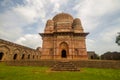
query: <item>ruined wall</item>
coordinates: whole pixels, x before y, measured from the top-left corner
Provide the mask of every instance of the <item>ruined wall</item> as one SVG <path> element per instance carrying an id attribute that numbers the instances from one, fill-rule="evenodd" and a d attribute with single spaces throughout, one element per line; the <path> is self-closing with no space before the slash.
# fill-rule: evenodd
<path id="1" fill-rule="evenodd" d="M 77 67 L 82 68 L 107 68 L 116 69 L 120 69 L 120 61 L 106 60 L 73 60 L 69 61 L 71 62 L 77 66 Z M 10 61 L 6 62 L 7 65 L 22 66 L 42 66 L 51 67 L 55 65 L 58 61 L 62 61 L 60 60 L 40 60 L 38 61 Z"/>
<path id="2" fill-rule="evenodd" d="M 103 54 L 101 56 L 102 61 L 103 60 L 120 60 L 120 52 L 107 52 Z"/>
<path id="3" fill-rule="evenodd" d="M 0 61 L 4 61 L 19 60 L 36 60 L 40 59 L 41 55 L 40 51 L 29 48 L 24 46 L 20 45 L 7 41 L 0 39 Z"/>

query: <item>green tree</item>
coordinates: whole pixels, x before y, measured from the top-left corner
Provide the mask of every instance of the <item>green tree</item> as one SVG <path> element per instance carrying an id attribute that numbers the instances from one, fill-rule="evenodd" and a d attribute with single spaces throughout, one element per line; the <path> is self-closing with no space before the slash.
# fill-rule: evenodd
<path id="1" fill-rule="evenodd" d="M 118 33 L 118 36 L 116 38 L 116 42 L 120 47 L 120 33 Z"/>

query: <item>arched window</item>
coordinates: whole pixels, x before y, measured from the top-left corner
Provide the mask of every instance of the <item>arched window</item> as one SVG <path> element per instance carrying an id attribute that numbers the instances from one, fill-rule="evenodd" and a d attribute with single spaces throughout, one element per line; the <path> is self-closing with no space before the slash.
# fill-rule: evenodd
<path id="1" fill-rule="evenodd" d="M 22 58 L 20 59 L 24 59 L 25 55 L 23 54 L 22 53 Z"/>
<path id="2" fill-rule="evenodd" d="M 0 52 L 0 60 L 2 60 L 4 53 L 2 52 Z"/>
<path id="3" fill-rule="evenodd" d="M 28 56 L 28 59 L 30 59 L 30 53 Z"/>
<path id="4" fill-rule="evenodd" d="M 13 59 L 16 60 L 17 58 L 17 54 L 14 54 L 14 55 Z"/>
<path id="5" fill-rule="evenodd" d="M 35 56 L 33 54 L 33 60 Z"/>

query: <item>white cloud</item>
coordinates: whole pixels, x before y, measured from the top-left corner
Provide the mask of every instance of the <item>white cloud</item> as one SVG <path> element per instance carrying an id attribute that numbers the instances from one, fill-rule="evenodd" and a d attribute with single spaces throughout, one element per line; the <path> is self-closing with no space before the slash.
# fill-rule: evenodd
<path id="1" fill-rule="evenodd" d="M 42 45 L 41 37 L 37 34 L 27 34 L 22 37 L 20 37 L 17 41 L 16 39 L 16 43 L 26 46 L 33 48 L 41 47 Z"/>
<path id="2" fill-rule="evenodd" d="M 36 1 L 31 0 L 27 0 L 23 3 L 25 3 L 24 5 L 20 5 L 18 4 L 17 6 L 13 7 L 12 8 L 8 10 L 3 12 L 4 13 L 0 13 L 0 37 L 4 39 L 10 39 L 11 41 L 15 41 L 17 39 L 21 36 L 23 36 L 24 32 L 23 32 L 25 27 L 29 25 L 29 24 L 33 24 L 33 23 L 37 22 L 38 19 L 41 19 L 42 22 L 42 18 L 44 18 L 46 14 L 44 7 L 45 9 L 45 1 L 43 0 L 39 1 L 41 0 L 34 0 Z"/>
<path id="3" fill-rule="evenodd" d="M 62 0 L 64 1 L 58 0 L 50 0 L 51 4 L 55 5 L 54 6 L 52 12 L 53 13 L 57 13 L 65 11 L 60 8 L 64 7 L 62 6 L 65 5 L 67 4 L 69 0 Z"/>
<path id="4" fill-rule="evenodd" d="M 87 40 L 87 44 L 88 50 L 96 51 L 96 53 L 102 54 L 108 51 L 119 51 L 119 47 L 115 42 L 117 34 L 118 31 L 119 33 L 120 28 L 118 27 L 110 27 L 112 28 L 108 28 L 102 31 L 101 32 L 98 36 L 99 37 L 89 38 Z"/>
<path id="5" fill-rule="evenodd" d="M 109 28 L 100 34 L 100 37 L 102 37 L 101 40 L 108 43 L 113 41 L 113 39 L 115 43 L 115 38 L 117 34 L 118 31 L 119 33 L 120 29 L 119 27 L 116 28 Z"/>
<path id="6" fill-rule="evenodd" d="M 51 12 L 55 13 L 58 12 L 56 13 L 60 12 L 59 7 L 60 9 L 60 4 L 58 3 L 57 2 L 54 6 L 53 11 Z"/>
<path id="7" fill-rule="evenodd" d="M 85 30 L 90 31 L 94 29 L 98 26 L 100 22 L 99 23 L 99 18 L 103 16 L 104 15 L 110 14 L 116 11 L 120 10 L 120 5 L 119 7 L 120 0 L 85 0 L 81 2 L 79 2 L 74 8 L 73 6 L 73 10 L 76 10 L 78 12 L 77 15 L 79 17 L 82 19 L 84 27 L 85 27 Z"/>
<path id="8" fill-rule="evenodd" d="M 107 14 L 120 9 L 119 4 L 120 1 L 118 0 L 89 0 L 91 1 L 87 0 L 84 0 L 84 1 L 77 4 L 74 8 L 76 10 L 78 10 L 78 16 L 82 16 L 80 17 L 85 16 L 91 16 L 91 17 L 95 16 L 99 16 L 103 15 L 107 13 Z"/>
<path id="9" fill-rule="evenodd" d="M 12 9 L 23 18 L 30 23 L 32 23 L 36 20 L 40 18 L 43 19 L 41 18 L 45 18 L 46 14 L 46 13 L 45 9 L 46 11 L 45 6 L 45 1 L 43 0 L 34 0 L 36 1 L 30 0 L 26 0 L 26 4 L 24 5 L 19 5 L 16 7 Z"/>
<path id="10" fill-rule="evenodd" d="M 89 51 L 94 50 L 94 46 L 93 45 L 95 44 L 95 40 L 93 39 L 89 39 L 89 37 L 86 41 L 87 51 Z"/>
<path id="11" fill-rule="evenodd" d="M 26 21 L 29 23 L 33 23 L 37 16 L 37 12 L 33 9 L 32 9 L 29 7 L 16 7 L 18 8 L 14 8 L 14 11 Z"/>
<path id="12" fill-rule="evenodd" d="M 5 12 L 4 14 L 0 14 L 0 35 L 2 38 L 15 40 L 17 38 L 21 35 L 22 35 L 22 29 L 21 26 L 25 23 L 21 23 L 21 19 L 19 18 L 20 17 L 15 14 L 13 13 L 15 12 L 9 11 Z"/>

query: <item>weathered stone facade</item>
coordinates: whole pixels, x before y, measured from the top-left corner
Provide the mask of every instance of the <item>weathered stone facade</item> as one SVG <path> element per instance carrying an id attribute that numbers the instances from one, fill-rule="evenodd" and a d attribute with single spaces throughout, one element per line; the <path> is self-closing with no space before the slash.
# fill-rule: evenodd
<path id="1" fill-rule="evenodd" d="M 93 51 L 87 51 L 88 57 L 88 59 L 99 59 L 99 56 Z"/>
<path id="2" fill-rule="evenodd" d="M 101 55 L 101 60 L 120 60 L 120 52 L 107 52 Z"/>
<path id="3" fill-rule="evenodd" d="M 88 59 L 87 53 L 86 49 L 85 38 L 88 33 L 85 33 L 82 26 L 81 22 L 79 18 L 75 18 L 75 19 L 69 14 L 65 13 L 61 13 L 54 16 L 52 20 L 48 20 L 46 24 L 46 26 L 44 32 L 45 33 L 40 33 L 40 34 L 42 37 L 43 42 L 42 46 L 42 50 L 41 59 Z"/>
<path id="4" fill-rule="evenodd" d="M 7 41 L 0 39 L 0 61 L 4 61 L 19 60 L 36 60 L 40 59 L 41 55 L 40 57 L 41 52 L 39 50 L 35 50 L 21 45 L 16 44 L 12 42 Z"/>
<path id="5" fill-rule="evenodd" d="M 87 68 L 85 67 L 92 68 L 108 68 L 106 69 L 110 68 L 115 69 L 120 69 L 120 60 L 67 60 L 70 62 L 74 64 L 75 65 L 77 66 L 75 67 L 82 68 Z M 57 65 L 55 64 L 62 61 L 60 60 L 40 60 L 38 61 L 9 61 L 5 62 L 8 64 L 6 65 L 20 66 L 41 66 L 50 67 L 50 68 L 54 66 L 55 65 Z"/>

